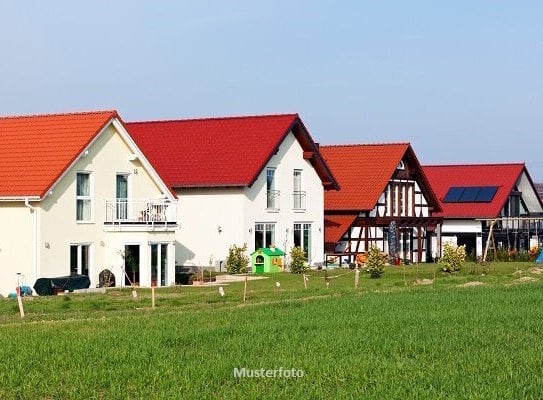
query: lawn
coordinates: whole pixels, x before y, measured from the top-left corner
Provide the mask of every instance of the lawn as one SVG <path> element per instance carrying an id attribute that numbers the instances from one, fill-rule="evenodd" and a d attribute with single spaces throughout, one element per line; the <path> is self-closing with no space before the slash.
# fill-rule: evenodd
<path id="1" fill-rule="evenodd" d="M 361 273 L 359 288 L 354 289 L 354 271 L 334 270 L 327 273 L 329 288 L 325 284 L 324 272 L 311 272 L 306 289 L 302 277 L 284 273 L 248 283 L 247 301 L 243 302 L 244 283 L 224 285 L 225 297 L 220 296 L 217 287 L 177 287 L 156 290 L 156 309 L 151 309 L 150 290 L 139 289 L 135 300 L 128 289 L 112 289 L 105 295 L 69 295 L 24 300 L 26 319 L 20 320 L 16 301 L 4 299 L 0 303 L 0 399 L 142 399 L 165 398 L 239 399 L 294 398 L 306 399 L 414 398 L 540 399 L 543 395 L 543 295 L 543 282 L 531 263 L 495 263 L 487 270 L 478 265 L 465 264 L 462 272 L 454 275 L 443 274 L 430 265 L 387 268 L 384 277 L 373 281 Z M 236 377 L 233 372 L 244 369 L 249 376 L 269 372 L 276 377 Z"/>

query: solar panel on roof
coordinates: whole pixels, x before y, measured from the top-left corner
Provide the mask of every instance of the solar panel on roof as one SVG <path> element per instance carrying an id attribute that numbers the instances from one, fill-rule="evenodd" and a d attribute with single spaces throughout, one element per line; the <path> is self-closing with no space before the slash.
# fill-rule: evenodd
<path id="1" fill-rule="evenodd" d="M 481 202 L 491 202 L 496 193 L 498 188 L 497 186 L 485 186 L 487 187 L 482 187 L 477 196 L 476 201 Z"/>
<path id="2" fill-rule="evenodd" d="M 498 187 L 496 186 L 470 186 L 468 187 L 450 187 L 442 202 L 448 203 L 475 202 L 491 202 L 497 191 Z"/>
<path id="3" fill-rule="evenodd" d="M 462 187 L 451 187 L 448 191 L 443 201 L 446 202 L 458 202 L 460 197 L 465 189 Z"/>
<path id="4" fill-rule="evenodd" d="M 480 187 L 465 187 L 463 192 L 459 199 L 458 198 L 458 202 L 474 202 L 480 190 Z"/>

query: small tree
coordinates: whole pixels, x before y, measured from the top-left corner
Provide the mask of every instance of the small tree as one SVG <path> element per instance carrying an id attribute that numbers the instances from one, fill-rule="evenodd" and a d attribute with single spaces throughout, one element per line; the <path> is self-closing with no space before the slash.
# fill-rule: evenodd
<path id="1" fill-rule="evenodd" d="M 367 257 L 366 266 L 367 270 L 370 274 L 370 277 L 374 279 L 382 277 L 381 276 L 384 272 L 384 268 L 386 260 L 385 256 L 382 253 L 380 249 L 373 245 L 369 250 Z"/>
<path id="2" fill-rule="evenodd" d="M 465 245 L 456 246 L 448 242 L 444 244 L 443 255 L 440 262 L 441 269 L 445 272 L 451 272 L 460 271 L 464 261 L 465 261 L 466 257 Z"/>
<path id="3" fill-rule="evenodd" d="M 246 255 L 247 245 L 246 243 L 241 247 L 234 244 L 229 248 L 229 252 L 226 261 L 226 268 L 228 273 L 236 274 L 241 273 L 246 273 L 249 262 L 249 257 Z"/>
<path id="4" fill-rule="evenodd" d="M 301 274 L 305 272 L 309 269 L 306 263 L 306 259 L 304 251 L 299 247 L 293 247 L 290 252 L 290 269 L 291 273 L 297 274 Z"/>

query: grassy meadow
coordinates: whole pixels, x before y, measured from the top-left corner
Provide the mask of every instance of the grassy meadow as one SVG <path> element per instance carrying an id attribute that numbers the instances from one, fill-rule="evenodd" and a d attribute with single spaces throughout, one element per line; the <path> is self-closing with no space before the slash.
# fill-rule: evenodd
<path id="1" fill-rule="evenodd" d="M 151 290 L 138 289 L 138 298 L 132 298 L 130 289 L 111 289 L 105 294 L 76 294 L 24 300 L 26 317 L 21 321 L 16 300 L 0 299 L 0 399 L 265 399 L 269 398 L 334 399 L 392 398 L 403 399 L 539 399 L 543 396 L 543 281 L 532 263 L 494 263 L 488 268 L 466 263 L 460 273 L 450 275 L 436 271 L 436 265 L 388 267 L 382 279 L 371 279 L 362 272 L 358 289 L 354 289 L 354 272 L 350 270 L 328 270 L 329 287 L 322 271 L 312 271 L 305 288 L 302 277 L 285 273 L 270 275 L 265 279 L 248 282 L 247 299 L 243 301 L 244 282 L 223 285 L 226 295 L 221 297 L 216 286 L 163 288 L 156 290 L 156 308 L 151 309 Z M 296 370 L 299 377 L 235 377 L 234 368 L 250 370 Z"/>

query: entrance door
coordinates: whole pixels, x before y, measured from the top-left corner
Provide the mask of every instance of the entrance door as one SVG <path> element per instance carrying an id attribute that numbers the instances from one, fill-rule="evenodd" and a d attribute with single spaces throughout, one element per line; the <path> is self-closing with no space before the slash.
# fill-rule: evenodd
<path id="1" fill-rule="evenodd" d="M 152 286 L 167 286 L 167 244 L 158 244 L 151 244 L 151 282 Z"/>
<path id="2" fill-rule="evenodd" d="M 117 174 L 116 179 L 116 220 L 128 220 L 128 176 L 125 174 Z"/>
<path id="3" fill-rule="evenodd" d="M 140 245 L 125 245 L 124 258 L 124 268 L 126 273 L 124 279 L 126 285 L 139 285 L 140 279 Z"/>

